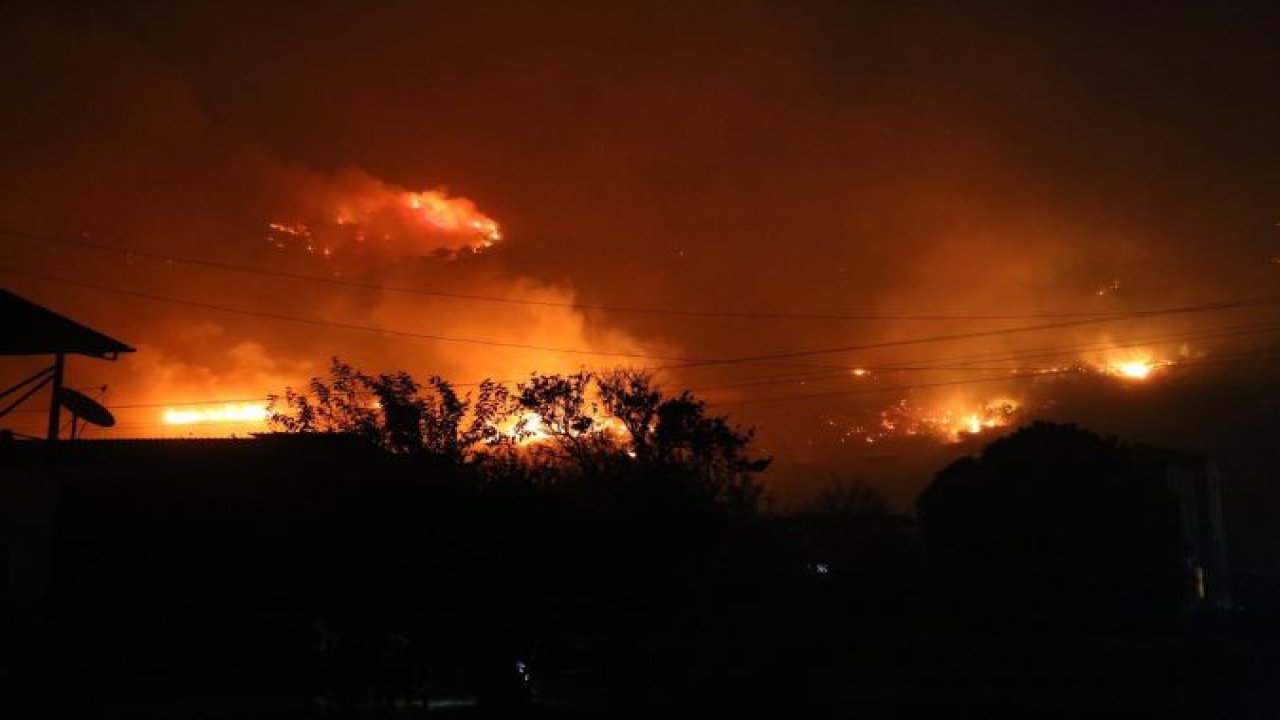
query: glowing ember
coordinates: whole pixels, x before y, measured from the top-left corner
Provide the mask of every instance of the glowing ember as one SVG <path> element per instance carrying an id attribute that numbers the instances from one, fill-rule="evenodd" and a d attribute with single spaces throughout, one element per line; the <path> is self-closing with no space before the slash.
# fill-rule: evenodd
<path id="1" fill-rule="evenodd" d="M 286 235 L 297 238 L 304 238 L 309 239 L 312 235 L 310 230 L 305 224 L 296 222 L 292 223 L 283 223 L 273 222 L 268 225 L 269 229 L 275 233 Z"/>
<path id="2" fill-rule="evenodd" d="M 218 407 L 195 409 L 166 409 L 162 416 L 163 423 L 170 425 L 182 425 L 208 423 L 258 423 L 265 422 L 269 415 L 266 406 L 257 404 L 233 404 L 229 403 Z"/>

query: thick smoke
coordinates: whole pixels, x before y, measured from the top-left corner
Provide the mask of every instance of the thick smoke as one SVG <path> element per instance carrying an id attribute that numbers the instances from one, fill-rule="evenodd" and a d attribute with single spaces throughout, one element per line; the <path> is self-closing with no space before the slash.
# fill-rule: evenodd
<path id="1" fill-rule="evenodd" d="M 480 253 L 499 252 L 500 230 L 472 201 L 439 188 L 412 192 L 352 167 L 326 172 L 282 160 L 213 124 L 185 80 L 147 50 L 103 28 L 37 12 L 9 25 L 6 87 L 23 88 L 26 103 L 8 108 L 4 148 L 17 160 L 4 168 L 3 227 L 23 233 L 5 238 L 7 260 L 24 274 L 5 276 L 6 285 L 137 346 L 116 365 L 75 360 L 71 382 L 89 389 L 106 385 L 123 435 L 218 434 L 262 428 L 254 424 L 165 428 L 161 421 L 166 404 L 253 400 L 322 373 L 334 355 L 370 370 L 439 374 L 464 385 L 488 377 L 518 380 L 532 371 L 567 371 L 602 361 L 590 352 L 639 353 L 657 348 L 574 310 L 573 284 L 538 279 Z M 479 303 L 412 293 L 414 289 L 447 294 L 490 296 L 516 301 Z M 83 283 L 196 303 L 186 305 L 97 291 Z M 35 434 L 42 427 L 38 415 L 30 413 L 18 430 Z M 165 258 L 213 260 L 223 267 L 184 263 Z M 217 307 L 264 312 L 270 317 L 221 312 Z M 73 243 L 124 248 L 135 252 L 112 252 Z M 383 335 L 360 328 L 389 328 L 403 334 Z M 449 338 L 491 341 L 496 344 L 451 342 Z M 291 276 L 322 278 L 338 283 L 308 282 Z M 71 279 L 81 285 L 64 285 L 47 278 Z M 577 349 L 577 354 L 555 353 L 551 348 Z"/>
<path id="2" fill-rule="evenodd" d="M 1065 313 L 1112 313 L 1275 294 L 1280 145 L 1273 7 L 1217 9 L 1175 2 L 1130 24 L 1105 5 L 1049 14 L 1020 4 L 866 3 L 603 4 L 589 11 L 570 5 L 387 2 L 354 11 L 349 3 L 312 2 L 304 6 L 126 3 L 56 12 L 11 10 L 5 24 L 2 194 L 5 224 L 140 249 L 368 283 L 586 305 L 885 317 L 879 320 L 698 317 L 465 301 L 261 278 L 6 239 L 14 266 L 277 313 L 506 342 L 717 359 L 872 344 L 1058 322 Z M 1231 424 L 1230 402 L 1200 407 L 1193 382 L 1124 384 L 1102 374 L 1087 378 L 1113 392 L 1089 392 L 1063 378 L 991 380 L 1003 368 L 1052 369 L 1067 363 L 1102 364 L 1144 337 L 1156 362 L 1228 356 L 1270 348 L 1272 307 L 1170 315 L 804 357 L 785 362 L 708 365 L 663 372 L 665 383 L 702 390 L 741 423 L 757 424 L 779 488 L 811 487 L 832 469 L 893 483 L 902 502 L 940 464 L 991 435 L 952 445 L 921 437 L 897 445 L 842 443 L 841 436 L 905 399 L 927 413 L 1011 398 L 1031 417 L 1050 416 L 1109 426 L 1151 441 L 1196 447 L 1194 427 Z M 235 378 L 274 383 L 320 371 L 333 353 L 371 368 L 438 372 L 463 382 L 608 363 L 608 358 L 387 337 L 170 307 L 6 276 L 9 285 L 139 344 L 200 380 L 191 391 L 232 391 Z M 331 206 L 360 186 L 393 193 L 445 187 L 500 223 L 507 239 L 479 253 L 467 251 L 476 237 L 449 233 L 362 250 Z M 118 368 L 77 366 L 120 399 L 165 400 L 177 386 L 151 387 L 158 373 L 140 355 Z M 1188 401 L 1168 418 L 1145 424 L 1143 396 L 1172 386 Z M 1213 382 L 1250 387 L 1265 367 L 1226 362 Z M 314 224 L 312 250 L 269 231 L 271 222 Z M 205 340 L 184 340 L 183 327 L 219 327 Z M 270 366 L 230 352 L 257 346 Z M 938 315 L 1022 316 L 1003 319 L 939 320 Z"/>

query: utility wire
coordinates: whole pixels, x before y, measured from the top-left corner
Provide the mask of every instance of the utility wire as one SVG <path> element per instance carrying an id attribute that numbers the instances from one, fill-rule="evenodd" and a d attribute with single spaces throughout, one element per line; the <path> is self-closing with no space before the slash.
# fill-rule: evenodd
<path id="1" fill-rule="evenodd" d="M 1003 371 L 1040 374 L 1052 368 L 1034 367 L 976 367 L 965 365 L 964 360 L 977 357 L 987 362 L 1010 361 L 1062 356 L 1095 350 L 1118 350 L 1157 344 L 1247 335 L 1280 329 L 1280 322 L 1211 328 L 1195 332 L 1151 336 L 1122 343 L 1092 343 L 1031 349 L 1033 353 L 985 353 L 978 355 L 938 358 L 928 361 L 909 361 L 887 366 L 868 365 L 862 368 L 873 374 L 863 379 L 891 373 L 917 371 Z M 808 373 L 793 373 L 712 385 L 695 385 L 688 389 L 695 392 L 798 382 L 819 382 L 849 378 L 851 369 L 841 365 L 838 371 L 816 371 Z M 177 402 L 129 403 L 109 406 L 112 411 L 156 408 L 253 403 L 266 403 L 267 396 L 197 400 Z M 1176 365 L 1196 364 L 1235 357 L 1239 353 L 1176 361 Z M 14 409 L 11 414 L 44 413 L 44 409 Z M 522 378 L 503 378 L 492 381 L 498 383 L 519 382 Z M 449 383 L 454 387 L 474 387 L 481 383 Z M 946 366 L 920 364 L 934 361 L 958 363 Z M 640 370 L 653 370 L 659 367 L 641 367 Z"/>
<path id="2" fill-rule="evenodd" d="M 1004 374 L 958 380 L 898 385 L 894 386 L 863 388 L 794 395 L 787 395 L 751 398 L 720 402 L 709 402 L 716 407 L 722 407 L 748 405 L 763 403 L 803 400 L 823 398 L 901 392 L 918 389 L 971 384 L 978 384 L 1001 381 L 1022 380 L 1053 375 L 1059 375 L 1076 372 L 1072 370 L 1062 370 L 1036 375 L 1027 375 L 1021 376 Z"/>
<path id="3" fill-rule="evenodd" d="M 1192 333 L 1158 336 L 1118 343 L 1105 342 L 1032 349 L 1049 352 L 993 353 L 898 363 L 891 366 L 859 366 L 868 373 L 862 380 L 870 380 L 876 376 L 901 372 L 922 371 L 1002 371 L 1033 372 L 1050 368 L 1041 368 L 1020 366 L 1000 367 L 972 367 L 977 363 L 1053 358 L 1094 351 L 1127 349 L 1192 340 L 1201 340 L 1245 335 L 1280 330 L 1280 322 L 1214 329 Z M 708 386 L 693 386 L 690 390 L 697 391 L 804 381 L 822 381 L 848 378 L 854 367 L 840 366 L 831 370 L 784 374 Z M 924 364 L 933 362 L 950 364 Z M 1184 364 L 1185 360 L 1176 364 Z"/>
<path id="4" fill-rule="evenodd" d="M 780 402 L 896 392 L 938 387 L 986 383 L 991 382 L 1028 380 L 1067 375 L 1079 375 L 1080 371 L 1076 368 L 1065 369 L 1031 374 L 1005 374 L 976 378 L 881 387 L 862 388 L 793 395 L 780 395 L 719 402 L 708 401 L 708 404 L 718 407 L 725 407 Z M 1202 364 L 1236 362 L 1263 357 L 1274 357 L 1277 353 L 1273 351 L 1264 351 L 1253 354 L 1181 361 L 1170 367 Z"/>
<path id="5" fill-rule="evenodd" d="M 979 331 L 974 331 L 833 347 L 779 352 L 718 359 L 706 359 L 658 355 L 647 353 L 599 351 L 410 332 L 354 323 L 331 321 L 237 308 L 112 287 L 47 275 L 22 269 L 0 266 L 0 271 L 35 279 L 159 302 L 265 319 L 441 342 L 448 342 L 589 356 L 673 361 L 673 364 L 656 366 L 648 369 L 664 370 L 773 361 L 884 348 L 920 345 L 989 337 L 1003 336 L 1153 317 L 1210 312 L 1274 304 L 1280 301 L 1280 296 L 1266 296 L 1153 310 L 1131 311 L 1121 315 L 1056 322 Z"/>
<path id="6" fill-rule="evenodd" d="M 906 391 L 939 387 L 986 383 L 1006 380 L 1024 380 L 1075 374 L 1079 372 L 1077 367 L 1023 375 L 994 375 L 985 377 L 925 383 L 904 384 L 886 387 L 861 388 L 839 391 L 793 395 L 774 396 L 721 402 L 709 401 L 713 407 L 724 407 L 859 395 L 866 395 Z M 253 424 L 249 421 L 235 419 L 209 419 L 186 424 L 154 423 L 138 423 L 115 425 L 111 430 L 130 430 L 152 428 L 173 428 L 176 432 L 183 428 L 237 424 Z M 1229 363 L 1266 357 L 1275 357 L 1278 353 L 1274 351 L 1256 351 L 1177 362 L 1174 367 L 1193 365 Z M 250 400 L 203 401 L 190 403 L 169 403 L 141 404 L 114 406 L 112 410 L 127 408 L 144 408 L 242 402 L 252 402 L 260 399 Z"/>
<path id="7" fill-rule="evenodd" d="M 1117 343 L 1102 341 L 1081 345 L 1056 346 L 1029 348 L 1012 355 L 997 351 L 948 358 L 944 360 L 934 359 L 900 363 L 905 366 L 928 367 L 928 363 L 941 362 L 964 364 L 996 361 L 1004 359 L 1041 359 L 1083 352 L 1117 349 L 1127 349 L 1155 344 L 1164 344 L 1192 340 L 1202 340 L 1253 334 L 1280 329 L 1280 322 L 1235 325 L 1192 332 L 1140 338 Z"/>
<path id="8" fill-rule="evenodd" d="M 402 293 L 453 300 L 539 307 L 548 307 L 622 314 L 646 314 L 717 319 L 838 321 L 986 321 L 1109 317 L 1123 315 L 1125 311 L 993 314 L 799 312 L 795 313 L 756 311 L 727 311 L 703 309 L 635 306 L 546 301 L 500 296 L 460 293 L 397 285 L 389 285 L 242 265 L 213 260 L 136 250 L 90 241 L 4 228 L 0 228 L 0 234 L 32 241 L 52 243 L 160 261 L 295 281 L 311 282 L 356 289 Z"/>
<path id="9" fill-rule="evenodd" d="M 131 403 L 112 405 L 107 408 L 113 411 L 143 409 L 187 407 L 207 405 L 266 404 L 269 398 L 265 395 L 258 397 L 198 400 L 175 402 Z M 783 383 L 794 380 L 821 380 L 829 378 L 825 374 L 816 376 L 794 375 L 767 378 L 745 382 L 691 387 L 691 391 L 702 391 L 758 385 Z M 919 370 L 924 371 L 958 370 L 963 371 L 997 371 L 1007 369 L 987 367 L 978 368 L 966 367 L 954 368 L 868 368 L 869 371 L 884 372 Z M 16 409 L 13 413 L 44 413 L 45 409 Z M 449 383 L 453 387 L 474 387 L 480 383 Z M 519 382 L 521 379 L 497 379 L 492 382 L 500 384 Z M 832 375 L 831 379 L 839 379 L 849 375 L 847 370 L 837 375 Z M 301 397 L 314 398 L 315 394 L 302 394 Z M 1038 370 L 1033 368 L 1021 368 L 1025 371 L 1032 372 Z M 363 395 L 372 395 L 372 392 L 359 392 Z M 646 371 L 651 368 L 639 368 Z"/>
<path id="10" fill-rule="evenodd" d="M 1071 327 L 1078 327 L 1122 320 L 1131 320 L 1181 314 L 1194 314 L 1275 304 L 1280 301 L 1280 296 L 1261 297 L 1170 308 L 1161 310 L 1137 311 L 1121 316 L 1075 320 L 1018 327 L 948 334 L 897 340 L 745 356 L 709 361 L 692 361 L 671 368 L 782 360 L 831 354 L 838 354 L 866 350 L 929 344 L 990 337 L 1004 336 Z"/>
<path id="11" fill-rule="evenodd" d="M 264 319 L 308 325 L 382 334 L 392 336 L 440 342 L 462 343 L 494 347 L 590 356 L 690 361 L 685 357 L 660 356 L 651 354 L 592 350 L 558 347 L 404 331 L 367 325 L 300 317 L 269 312 L 244 309 L 150 293 L 105 286 L 87 282 L 52 276 L 26 270 L 0 266 L 0 271 L 34 279 L 158 302 Z"/>

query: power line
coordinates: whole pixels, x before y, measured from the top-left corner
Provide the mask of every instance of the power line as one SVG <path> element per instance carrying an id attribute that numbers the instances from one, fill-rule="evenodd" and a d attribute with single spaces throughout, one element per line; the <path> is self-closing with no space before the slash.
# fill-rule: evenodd
<path id="1" fill-rule="evenodd" d="M 206 259 L 135 250 L 89 241 L 4 228 L 0 228 L 0 234 L 33 241 L 53 243 L 161 261 L 287 280 L 319 283 L 356 289 L 402 293 L 454 300 L 538 307 L 547 307 L 624 314 L 646 314 L 717 319 L 838 321 L 986 321 L 1079 318 L 1101 318 L 1123 315 L 1125 311 L 1000 314 L 885 313 L 729 311 L 683 308 L 632 306 L 534 300 L 521 298 L 452 292 L 396 285 L 390 285 L 261 268 Z"/>
<path id="2" fill-rule="evenodd" d="M 764 362 L 772 360 L 860 350 L 941 342 L 1028 332 L 1171 314 L 1196 313 L 1239 308 L 1274 303 L 1276 298 L 1265 297 L 1213 303 L 1152 311 L 1136 311 L 1123 316 L 1086 319 L 1012 328 L 971 332 L 875 343 L 715 360 L 694 359 L 638 353 L 626 353 L 565 348 L 408 332 L 357 324 L 311 319 L 229 307 L 98 285 L 11 268 L 0 268 L 13 274 L 105 292 L 137 297 L 143 299 L 267 319 L 445 342 L 455 342 L 521 349 L 607 357 L 621 357 L 681 361 L 674 364 L 653 366 L 643 369 L 662 370 L 716 365 Z M 221 400 L 186 404 L 211 404 L 235 402 L 259 402 L 261 397 L 250 400 Z M 844 366 L 825 366 L 839 368 L 843 373 L 849 370 Z M 163 405 L 185 405 L 181 403 L 167 403 Z"/>
<path id="3" fill-rule="evenodd" d="M 1230 337 L 1280 330 L 1280 322 L 1219 328 L 1197 332 L 1158 336 L 1118 343 L 1103 342 L 1048 348 L 1033 348 L 1032 352 L 1006 353 L 985 353 L 967 356 L 936 358 L 925 361 L 910 361 L 888 366 L 863 366 L 859 368 L 868 371 L 868 376 L 913 371 L 1009 371 L 1032 372 L 1053 368 L 1018 367 L 973 367 L 972 363 L 1052 358 L 1098 350 L 1121 350 L 1173 342 Z M 828 366 L 834 369 L 777 375 L 709 386 L 694 386 L 689 390 L 700 391 L 799 382 L 819 382 L 849 378 L 852 368 L 845 366 Z M 925 363 L 955 363 L 948 365 L 926 365 Z"/>
<path id="4" fill-rule="evenodd" d="M 781 402 L 897 392 L 929 388 L 1006 381 L 1019 381 L 1040 379 L 1057 376 L 1081 374 L 1079 368 L 1065 368 L 1065 369 L 1029 374 L 1010 374 L 994 375 L 986 377 L 882 387 L 861 388 L 794 395 L 781 395 L 720 402 L 708 401 L 712 405 L 718 407 L 726 407 L 774 402 Z M 1264 357 L 1273 357 L 1277 355 L 1277 351 L 1261 351 L 1255 353 L 1180 361 L 1169 366 L 1175 368 L 1180 366 L 1236 362 Z"/>
<path id="5" fill-rule="evenodd" d="M 244 398 L 211 399 L 174 402 L 131 403 L 108 405 L 110 411 L 189 407 L 212 405 L 267 404 L 272 393 L 261 396 Z M 792 377 L 769 379 L 689 388 L 693 391 L 701 391 L 785 382 L 791 379 L 799 380 L 808 379 L 805 375 Z M 901 368 L 905 370 L 957 370 L 986 371 L 999 370 L 1004 368 Z M 38 408 L 27 408 L 11 411 L 15 414 L 26 413 L 44 413 L 48 411 Z M 475 387 L 481 383 L 448 383 L 453 387 Z M 497 379 L 492 382 L 501 384 L 519 382 L 521 379 Z M 309 393 L 298 396 L 314 399 L 314 394 Z M 363 395 L 373 395 L 373 392 L 359 392 Z M 871 368 L 879 373 L 885 370 Z M 848 376 L 846 372 L 837 377 Z"/>
<path id="6" fill-rule="evenodd" d="M 363 332 L 368 332 L 438 342 L 453 342 L 484 346 L 601 357 L 629 357 L 633 359 L 673 361 L 671 365 L 655 366 L 654 370 L 680 369 L 708 365 L 728 365 L 805 356 L 833 354 L 875 347 L 887 347 L 953 340 L 971 337 L 985 337 L 1086 324 L 1104 323 L 1123 318 L 1095 318 L 1065 322 L 969 333 L 959 333 L 909 340 L 880 342 L 867 345 L 785 352 L 769 355 L 737 357 L 733 359 L 713 360 L 682 356 L 654 355 L 647 352 L 621 352 L 586 350 L 579 348 L 545 346 L 526 343 L 483 340 L 476 338 L 443 336 L 439 334 L 411 332 L 362 324 L 341 322 L 244 309 L 146 292 L 129 290 L 33 272 L 8 266 L 0 266 L 0 271 L 33 279 L 146 300 L 262 319 Z"/>
<path id="7" fill-rule="evenodd" d="M 849 369 L 837 372 L 826 371 L 803 374 L 797 373 L 710 385 L 695 386 L 688 389 L 692 392 L 702 392 L 714 390 L 772 385 L 793 382 L 801 383 L 848 379 L 852 374 Z M 944 367 L 882 367 L 868 366 L 857 369 L 867 371 L 862 375 L 853 375 L 862 380 L 872 379 L 874 375 L 911 371 L 928 372 L 998 372 L 1002 371 L 1031 373 L 1052 371 L 1060 368 L 967 367 L 954 366 Z"/>
<path id="8" fill-rule="evenodd" d="M 1006 367 L 976 367 L 965 365 L 965 361 L 977 358 L 985 362 L 1056 357 L 1094 350 L 1119 350 L 1155 344 L 1246 335 L 1280 329 L 1280 323 L 1262 323 L 1210 328 L 1199 331 L 1146 337 L 1122 343 L 1105 342 L 1035 348 L 1031 352 L 1007 353 L 984 353 L 976 355 L 935 358 L 928 361 L 908 361 L 889 366 L 867 366 L 860 368 L 876 374 L 916 371 L 999 371 L 1041 373 L 1054 368 Z M 838 365 L 838 371 L 821 371 L 770 376 L 742 381 L 689 387 L 690 391 L 699 392 L 797 382 L 819 382 L 849 378 L 851 368 Z M 270 393 L 255 397 L 212 399 L 172 402 L 118 404 L 110 406 L 111 411 L 229 404 L 266 403 Z M 1175 362 L 1180 365 L 1223 361 L 1241 355 L 1237 353 Z M 12 414 L 43 413 L 42 409 L 13 409 Z M 450 383 L 452 387 L 476 387 L 478 382 Z M 519 382 L 522 378 L 500 378 L 492 381 L 498 383 Z M 926 362 L 951 362 L 957 365 L 921 365 Z M 643 370 L 657 370 L 663 366 L 639 367 Z"/>
<path id="9" fill-rule="evenodd" d="M 197 308 L 270 320 L 364 332 L 432 341 L 470 344 L 494 347 L 590 356 L 689 361 L 690 358 L 653 355 L 654 354 L 590 350 L 539 345 L 411 332 L 360 324 L 301 317 L 261 311 L 236 308 L 138 291 L 116 288 L 9 267 L 0 267 L 0 272 L 6 272 L 20 276 L 108 293 L 122 295 L 151 301 Z"/>
<path id="10" fill-rule="evenodd" d="M 735 406 L 781 401 L 790 401 L 844 396 L 877 394 L 940 387 L 987 383 L 1005 380 L 1025 380 L 1076 374 L 1080 372 L 1076 367 L 1021 375 L 994 375 L 985 377 L 925 383 L 905 384 L 887 387 L 865 388 L 799 395 L 776 396 L 710 403 L 716 407 Z M 191 423 L 178 424 L 166 423 L 141 423 L 118 425 L 113 429 L 122 430 L 168 427 L 177 430 L 181 428 L 196 428 L 209 425 L 253 424 L 253 422 L 240 419 L 210 419 Z M 1193 365 L 1236 362 L 1264 357 L 1274 357 L 1278 353 L 1274 351 L 1257 351 L 1202 359 L 1179 361 L 1174 367 Z M 141 404 L 127 407 L 160 407 L 166 404 Z M 171 403 L 170 405 L 189 405 L 197 403 Z M 208 401 L 213 402 L 237 402 L 233 401 Z"/>
<path id="11" fill-rule="evenodd" d="M 1072 373 L 1076 370 L 1060 370 L 1032 375 L 1015 375 L 1005 374 L 957 380 L 910 384 L 886 387 L 861 388 L 796 395 L 773 396 L 721 402 L 712 404 L 717 407 L 746 405 L 771 402 L 802 400 L 835 397 L 900 392 L 917 389 L 1016 380 L 1022 380 Z"/>
<path id="12" fill-rule="evenodd" d="M 1271 322 L 1236 325 L 1219 328 L 1211 328 L 1199 331 L 1147 337 L 1116 343 L 1103 341 L 1080 345 L 1056 346 L 1029 348 L 1012 355 L 997 351 L 948 358 L 944 361 L 963 364 L 967 362 L 985 362 L 1004 359 L 1038 359 L 1082 352 L 1118 349 L 1129 349 L 1146 345 L 1239 336 L 1280 329 L 1280 323 Z M 935 359 L 908 362 L 901 365 L 927 367 L 927 363 L 942 361 Z"/>
<path id="13" fill-rule="evenodd" d="M 771 361 L 894 347 L 898 347 L 1019 334 L 1072 327 L 1078 327 L 1122 320 L 1131 320 L 1172 315 L 1201 313 L 1273 304 L 1280 301 L 1280 297 L 1268 296 L 1231 301 L 1226 301 L 1148 311 L 1136 311 L 1122 316 L 1076 320 L 1027 326 L 960 333 L 824 348 L 781 352 L 707 361 L 694 361 L 674 367 L 685 367 Z"/>
<path id="14" fill-rule="evenodd" d="M 766 403 L 900 392 L 938 387 L 955 386 L 1013 380 L 1026 380 L 1080 373 L 1079 367 L 1057 370 L 1043 371 L 1032 374 L 1003 374 L 984 377 L 925 383 L 906 384 L 884 387 L 863 388 L 796 395 L 775 396 L 720 402 L 709 402 L 716 407 L 737 406 Z M 120 430 L 131 430 L 149 428 L 173 428 L 176 432 L 181 428 L 196 428 L 213 425 L 250 425 L 255 423 L 242 419 L 208 419 L 191 423 L 177 424 L 160 422 L 156 423 L 138 423 L 117 425 L 109 429 Z M 1179 361 L 1173 367 L 1192 365 L 1227 363 L 1277 356 L 1277 351 L 1268 351 L 1245 352 L 1199 359 Z M 261 399 L 247 400 L 230 400 L 121 405 L 110 409 L 161 407 L 260 401 Z"/>
<path id="15" fill-rule="evenodd" d="M 648 368 L 654 370 L 665 370 L 708 366 L 764 362 L 892 347 L 898 347 L 1019 334 L 1161 316 L 1209 312 L 1273 304 L 1280 300 L 1276 295 L 1144 311 L 1131 311 L 1122 315 L 959 333 L 823 348 L 779 352 L 719 359 L 704 359 L 629 352 L 599 351 L 410 332 L 354 323 L 331 321 L 243 309 L 100 285 L 9 267 L 0 267 L 0 271 L 40 280 L 159 302 L 265 319 L 441 342 L 449 342 L 600 357 L 616 357 L 671 361 L 675 364 Z"/>

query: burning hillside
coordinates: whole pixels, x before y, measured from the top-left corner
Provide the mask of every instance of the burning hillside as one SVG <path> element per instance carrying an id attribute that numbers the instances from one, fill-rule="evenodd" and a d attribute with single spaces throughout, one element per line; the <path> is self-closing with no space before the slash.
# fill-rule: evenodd
<path id="1" fill-rule="evenodd" d="M 1218 81 L 1206 83 L 1187 117 L 1221 112 L 1222 122 L 1179 123 L 1151 108 L 1184 104 L 1185 76 L 1132 65 L 1147 36 L 1081 52 L 1036 23 L 1005 34 L 955 12 L 889 20 L 693 9 L 681 23 L 612 22 L 613 5 L 566 14 L 457 5 L 449 22 L 408 2 L 396 16 L 319 7 L 307 13 L 176 4 L 156 13 L 119 14 L 91 3 L 60 11 L 32 8 L 5 15 L 0 76 L 13 95 L 0 113 L 6 162 L 0 177 L 7 287 L 134 343 L 140 351 L 115 366 L 74 359 L 69 375 L 79 387 L 101 387 L 120 424 L 89 436 L 224 435 L 265 429 L 265 396 L 319 375 L 334 355 L 370 371 L 437 375 L 462 386 L 624 365 L 651 368 L 668 388 L 688 388 L 759 432 L 770 453 L 837 469 L 852 450 L 888 457 L 899 439 L 955 452 L 1037 417 L 1083 407 L 1071 420 L 1137 418 L 1132 409 L 1172 391 L 1186 394 L 1190 408 L 1132 422 L 1158 427 L 1172 417 L 1201 430 L 1199 380 L 1266 388 L 1266 355 L 1276 340 L 1275 194 L 1265 151 L 1275 140 L 1254 92 L 1227 95 Z M 1248 44 L 1219 49 L 1258 88 L 1276 73 L 1248 60 Z M 1131 73 L 1088 70 L 1095 58 Z M 1243 411 L 1239 402 L 1215 407 L 1220 418 Z"/>
<path id="2" fill-rule="evenodd" d="M 419 255 L 455 256 L 459 253 L 478 252 L 501 241 L 502 233 L 496 221 L 478 210 L 474 202 L 464 197 L 452 196 L 445 190 L 410 191 L 391 186 L 363 172 L 346 171 L 323 183 L 312 183 L 314 195 L 301 196 L 296 217 L 269 222 L 267 241 L 278 249 L 298 251 L 326 258 L 345 253 L 362 253 L 385 257 Z"/>

